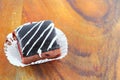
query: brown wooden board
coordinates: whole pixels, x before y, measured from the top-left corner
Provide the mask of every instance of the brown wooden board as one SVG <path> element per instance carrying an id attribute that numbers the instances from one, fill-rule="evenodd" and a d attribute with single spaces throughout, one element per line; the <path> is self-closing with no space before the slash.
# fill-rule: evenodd
<path id="1" fill-rule="evenodd" d="M 24 0 L 22 3 L 22 0 L 18 0 L 15 2 L 16 0 L 1 0 L 0 3 L 0 16 L 0 39 L 1 37 L 0 46 L 0 80 L 120 80 L 120 75 L 119 77 L 120 71 L 120 55 L 119 57 L 120 42 L 120 0 Z M 55 26 L 62 30 L 66 35 L 68 39 L 69 49 L 68 55 L 64 58 L 62 60 L 50 62 L 46 63 L 22 68 L 23 67 L 16 67 L 10 64 L 6 58 L 6 57 L 3 50 L 3 44 L 5 40 L 6 35 L 14 29 L 19 25 L 24 23 L 27 22 L 39 21 L 41 20 L 52 20 L 55 24 Z M 14 11 L 12 11 L 15 6 L 15 14 L 14 12 Z M 11 20 L 12 14 L 14 15 Z M 7 4 L 8 1 L 11 4 Z M 11 10 L 13 13 L 11 14 Z M 12 25 L 11 21 L 13 21 Z M 11 6 L 6 6 L 9 5 Z"/>

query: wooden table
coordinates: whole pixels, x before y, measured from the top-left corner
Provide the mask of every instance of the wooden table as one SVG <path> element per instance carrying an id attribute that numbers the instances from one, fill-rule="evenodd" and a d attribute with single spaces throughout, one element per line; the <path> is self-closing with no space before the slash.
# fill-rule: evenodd
<path id="1" fill-rule="evenodd" d="M 3 13 L 1 17 L 2 20 L 0 22 L 1 23 L 0 28 L 0 38 L 1 36 L 0 49 L 1 53 L 0 54 L 0 80 L 120 80 L 120 75 L 119 77 L 120 71 L 120 54 L 119 56 L 120 47 L 120 0 L 66 0 L 23 0 L 25 1 L 20 0 L 16 2 L 15 1 L 17 0 L 5 0 L 4 2 L 0 1 L 0 9 Z M 3 50 L 3 44 L 5 40 L 5 36 L 19 25 L 26 22 L 39 21 L 41 20 L 52 20 L 55 24 L 55 26 L 61 29 L 66 35 L 68 39 L 69 47 L 69 51 L 67 56 L 61 60 L 57 61 L 50 62 L 38 65 L 30 66 L 22 68 L 23 67 L 17 67 L 10 64 L 6 58 L 6 57 Z M 9 11 L 13 10 L 13 6 L 16 7 L 14 15 L 12 19 L 14 21 L 19 21 L 13 23 L 14 25 L 10 24 L 11 20 L 8 20 L 12 14 L 8 14 L 10 13 Z M 10 5 L 12 6 L 8 6 L 7 2 L 11 2 Z"/>

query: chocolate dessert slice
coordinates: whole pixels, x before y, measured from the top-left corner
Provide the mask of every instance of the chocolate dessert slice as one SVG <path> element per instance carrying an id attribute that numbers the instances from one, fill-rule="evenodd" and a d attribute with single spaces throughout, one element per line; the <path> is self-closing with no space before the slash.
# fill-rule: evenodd
<path id="1" fill-rule="evenodd" d="M 59 29 L 55 27 L 53 22 L 49 20 L 43 20 L 45 21 L 36 22 L 32 22 L 26 23 L 20 26 L 11 33 L 8 34 L 6 38 L 6 41 L 4 45 L 4 50 L 6 54 L 8 61 L 12 64 L 16 66 L 20 66 L 22 67 L 30 65 L 39 64 L 55 60 L 61 59 L 67 55 L 68 50 L 68 46 L 67 39 L 64 33 Z"/>
<path id="2" fill-rule="evenodd" d="M 23 26 L 16 29 L 15 31 L 17 39 L 20 45 L 20 48 L 22 52 L 24 58 L 25 57 L 32 56 L 38 53 L 40 54 L 46 52 L 60 48 L 60 47 L 57 43 L 56 41 L 57 37 L 56 32 L 54 26 L 54 25 L 51 21 L 47 20 L 48 21 L 44 21 L 28 24 L 30 25 L 23 25 Z"/>

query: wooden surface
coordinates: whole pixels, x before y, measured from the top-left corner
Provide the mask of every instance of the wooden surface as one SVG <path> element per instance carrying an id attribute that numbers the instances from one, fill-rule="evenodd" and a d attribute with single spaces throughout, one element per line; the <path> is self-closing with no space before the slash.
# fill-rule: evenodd
<path id="1" fill-rule="evenodd" d="M 0 19 L 1 17 L 0 24 L 0 38 L 1 36 L 0 49 L 0 80 L 120 80 L 120 57 L 119 53 L 120 49 L 120 16 L 120 0 L 24 0 L 22 3 L 22 0 L 1 0 L 0 3 L 0 11 L 3 13 L 0 13 Z M 20 67 L 16 67 L 10 64 L 9 64 L 8 60 L 7 60 L 3 50 L 3 45 L 5 38 L 6 35 L 19 25 L 26 22 L 36 21 L 40 21 L 38 20 L 52 20 L 55 24 L 55 26 L 61 29 L 66 35 L 68 39 L 69 47 L 69 51 L 67 56 L 61 60 L 42 64 L 38 65 L 30 66 L 22 68 Z M 12 14 L 14 16 L 11 18 Z"/>

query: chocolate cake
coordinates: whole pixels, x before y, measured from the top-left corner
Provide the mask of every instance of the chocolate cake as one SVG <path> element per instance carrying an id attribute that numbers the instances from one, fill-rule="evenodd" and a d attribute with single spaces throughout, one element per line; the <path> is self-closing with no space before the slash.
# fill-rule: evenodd
<path id="1" fill-rule="evenodd" d="M 61 47 L 57 44 L 56 40 L 57 38 L 56 32 L 54 26 L 54 25 L 51 21 L 47 20 L 49 21 L 42 21 L 34 23 L 32 23 L 28 25 L 23 25 L 23 26 L 16 29 L 15 31 L 17 39 L 20 45 L 21 50 L 24 57 L 29 56 L 31 56 L 35 54 L 40 53 L 38 54 L 45 52 L 59 48 Z"/>

